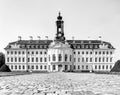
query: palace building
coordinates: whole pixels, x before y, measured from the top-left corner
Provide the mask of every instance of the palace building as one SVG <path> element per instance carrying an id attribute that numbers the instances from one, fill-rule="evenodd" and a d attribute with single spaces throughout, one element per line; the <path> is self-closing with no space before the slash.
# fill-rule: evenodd
<path id="1" fill-rule="evenodd" d="M 59 14 L 59 15 L 56 22 L 57 32 L 54 40 L 47 40 L 49 39 L 44 40 L 38 39 L 40 40 L 34 40 L 33 41 L 32 36 L 30 40 L 22 40 L 20 36 L 20 39 L 14 42 L 9 43 L 5 48 L 6 54 L 5 52 L 5 57 L 6 63 L 12 71 L 46 71 L 50 72 L 65 71 L 87 71 L 91 72 L 96 71 L 110 71 L 114 64 L 114 60 L 113 62 L 115 48 L 108 42 L 100 40 L 74 40 L 76 39 L 68 40 L 66 39 L 64 33 L 64 22 L 60 13 Z"/>

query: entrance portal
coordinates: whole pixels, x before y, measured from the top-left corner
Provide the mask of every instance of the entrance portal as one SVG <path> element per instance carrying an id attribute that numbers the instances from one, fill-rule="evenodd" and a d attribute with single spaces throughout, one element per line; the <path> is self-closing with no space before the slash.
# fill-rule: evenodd
<path id="1" fill-rule="evenodd" d="M 60 72 L 64 71 L 63 70 L 61 63 L 59 66 L 58 64 L 58 71 Z"/>

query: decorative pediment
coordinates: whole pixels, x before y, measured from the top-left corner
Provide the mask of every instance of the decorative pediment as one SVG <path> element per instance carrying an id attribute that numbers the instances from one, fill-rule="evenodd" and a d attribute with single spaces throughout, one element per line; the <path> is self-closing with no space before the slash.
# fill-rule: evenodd
<path id="1" fill-rule="evenodd" d="M 98 48 L 103 49 L 108 49 L 108 45 L 106 44 L 102 44 L 98 46 L 100 47 Z"/>
<path id="2" fill-rule="evenodd" d="M 49 48 L 70 48 L 70 46 L 67 42 L 63 43 L 61 42 L 57 42 L 53 41 L 49 46 Z"/>

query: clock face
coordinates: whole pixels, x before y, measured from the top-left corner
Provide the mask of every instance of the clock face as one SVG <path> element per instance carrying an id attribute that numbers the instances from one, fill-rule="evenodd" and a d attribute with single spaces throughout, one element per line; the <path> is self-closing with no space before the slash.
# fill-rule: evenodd
<path id="1" fill-rule="evenodd" d="M 60 33 L 57 35 L 60 37 L 63 35 Z"/>

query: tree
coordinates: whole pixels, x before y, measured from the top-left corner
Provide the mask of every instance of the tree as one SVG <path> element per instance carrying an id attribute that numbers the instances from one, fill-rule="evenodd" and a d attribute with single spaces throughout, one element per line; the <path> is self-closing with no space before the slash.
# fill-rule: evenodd
<path id="1" fill-rule="evenodd" d="M 0 67 L 5 64 L 5 56 L 1 51 L 0 54 Z"/>
<path id="2" fill-rule="evenodd" d="M 115 64 L 113 68 L 112 67 L 111 72 L 120 72 L 120 61 L 119 59 L 116 63 L 115 61 Z"/>
<path id="3" fill-rule="evenodd" d="M 5 64 L 3 64 L 0 69 L 0 72 L 10 72 L 11 71 L 7 65 Z"/>
<path id="4" fill-rule="evenodd" d="M 5 63 L 5 56 L 1 51 L 0 53 L 0 72 L 10 72 L 11 71 L 7 65 Z"/>

